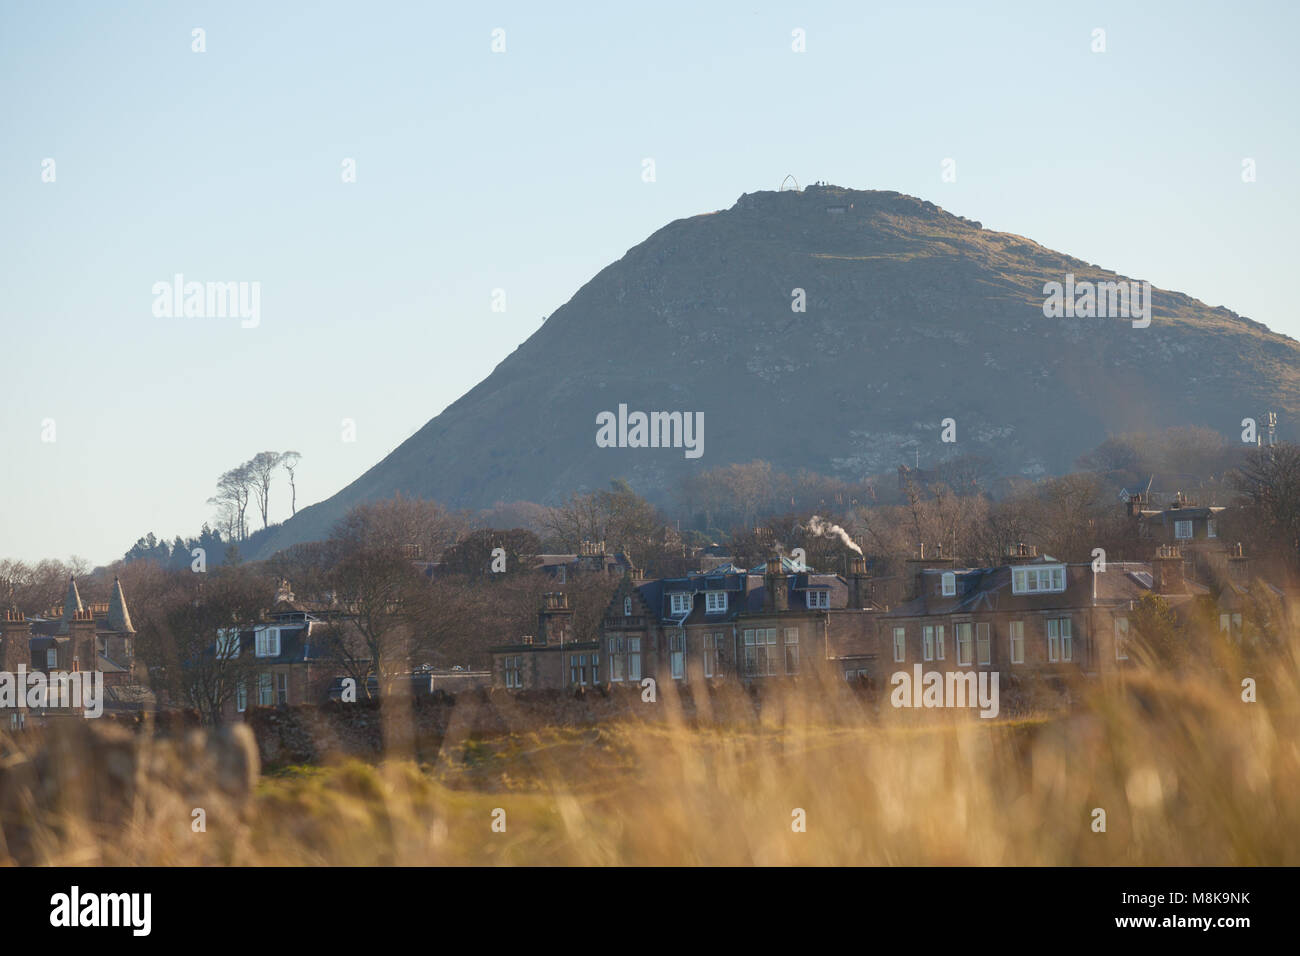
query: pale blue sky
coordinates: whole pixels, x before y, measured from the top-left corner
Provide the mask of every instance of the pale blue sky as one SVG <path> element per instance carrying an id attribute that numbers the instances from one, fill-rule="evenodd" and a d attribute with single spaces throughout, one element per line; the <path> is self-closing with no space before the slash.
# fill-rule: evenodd
<path id="1" fill-rule="evenodd" d="M 300 450 L 299 504 L 320 500 L 348 483 L 486 375 L 594 274 L 669 220 L 730 206 L 742 193 L 776 188 L 785 174 L 858 188 L 896 189 L 1084 259 L 1233 310 L 1300 337 L 1291 294 L 1298 212 L 1295 38 L 1300 19 L 1291 4 L 986 3 L 496 4 L 0 3 L 0 306 L 4 336 L 0 556 L 116 558 L 144 532 L 193 534 L 211 514 L 205 503 L 220 472 L 266 448 Z M 151 286 L 179 271 L 191 279 L 261 281 L 261 326 L 245 330 L 236 319 L 155 319 Z M 1242 158 L 1256 159 L 1258 182 L 1241 182 Z M 340 419 L 357 421 L 356 443 L 340 441 Z M 943 158 L 957 160 L 957 182 L 940 182 Z M 345 157 L 357 160 L 357 183 L 340 182 Z M 507 312 L 490 311 L 492 289 L 506 289 Z M 1090 52 L 1094 27 L 1106 29 L 1106 53 Z M 490 52 L 493 28 L 506 30 L 506 53 Z M 192 28 L 206 30 L 206 53 L 191 52 Z M 272 519 L 288 516 L 284 485 L 273 502 Z M 791 51 L 793 29 L 806 30 L 807 52 Z M 655 159 L 657 182 L 641 181 L 644 157 Z M 56 182 L 41 182 L 43 159 L 56 160 Z M 45 418 L 56 420 L 56 442 L 40 441 Z"/>

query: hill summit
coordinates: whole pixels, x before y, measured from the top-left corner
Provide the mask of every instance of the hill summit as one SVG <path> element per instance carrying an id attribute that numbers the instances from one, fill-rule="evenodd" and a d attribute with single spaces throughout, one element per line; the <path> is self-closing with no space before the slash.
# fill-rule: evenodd
<path id="1" fill-rule="evenodd" d="M 490 375 L 350 485 L 275 529 L 258 550 L 264 555 L 299 541 L 322 538 L 351 505 L 400 493 L 434 498 L 451 507 L 478 508 L 509 500 L 554 501 L 622 475 L 650 498 L 668 493 L 689 472 L 762 457 L 784 470 L 809 469 L 846 478 L 892 470 L 900 463 L 977 453 L 990 459 L 998 473 L 1034 476 L 1068 470 L 1077 456 L 1113 433 L 1196 423 L 1235 437 L 1243 417 L 1300 410 L 1300 344 L 1223 308 L 1211 308 L 1183 294 L 1151 288 L 1151 324 L 1143 329 L 1124 318 L 1046 316 L 1047 283 L 1103 283 L 1129 279 L 1012 234 L 995 232 L 910 195 L 818 185 L 799 191 L 746 193 L 728 210 L 681 219 L 664 226 L 586 283 Z M 673 448 L 598 445 L 598 415 L 621 415 L 641 411 L 703 415 L 700 455 Z M 941 443 L 942 420 L 954 419 L 956 443 Z"/>

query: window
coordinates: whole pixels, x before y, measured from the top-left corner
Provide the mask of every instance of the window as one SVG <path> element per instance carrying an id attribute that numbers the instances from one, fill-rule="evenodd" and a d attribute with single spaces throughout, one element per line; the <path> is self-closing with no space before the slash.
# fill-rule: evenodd
<path id="1" fill-rule="evenodd" d="M 274 702 L 272 682 L 272 675 L 268 672 L 263 672 L 258 675 L 258 700 L 259 706 L 272 706 Z"/>
<path id="2" fill-rule="evenodd" d="M 776 628 L 759 628 L 757 629 L 746 629 L 743 634 L 745 650 L 745 672 L 747 676 L 767 676 L 776 674 Z"/>
<path id="3" fill-rule="evenodd" d="M 956 595 L 956 584 L 955 573 L 951 572 L 946 572 L 942 574 L 941 582 L 942 596 L 948 597 Z"/>
<path id="4" fill-rule="evenodd" d="M 1024 626 L 1022 621 L 1009 622 L 1009 648 L 1010 660 L 1012 664 L 1024 664 Z"/>
<path id="5" fill-rule="evenodd" d="M 623 611 L 624 616 L 631 616 L 632 612 L 632 600 L 630 596 L 624 598 Z"/>
<path id="6" fill-rule="evenodd" d="M 930 661 L 934 659 L 934 626 L 924 626 L 922 629 L 923 639 L 922 643 L 923 661 Z"/>
<path id="7" fill-rule="evenodd" d="M 624 677 L 624 645 L 622 636 L 613 636 L 608 639 L 608 656 L 611 681 L 622 681 Z"/>
<path id="8" fill-rule="evenodd" d="M 935 648 L 936 660 L 945 660 L 945 626 L 939 625 L 935 627 Z"/>
<path id="9" fill-rule="evenodd" d="M 971 650 L 972 626 L 969 622 L 955 624 L 957 651 L 957 666 L 969 666 L 972 662 Z"/>
<path id="10" fill-rule="evenodd" d="M 1239 612 L 1234 614 L 1220 614 L 1220 630 L 1230 639 L 1235 639 L 1240 640 L 1243 621 L 1242 616 Z"/>
<path id="11" fill-rule="evenodd" d="M 590 656 L 592 685 L 600 683 L 599 668 L 599 656 L 598 652 L 593 652 Z"/>
<path id="12" fill-rule="evenodd" d="M 674 679 L 683 679 L 685 666 L 685 645 L 686 639 L 684 633 L 678 632 L 669 636 L 671 674 Z"/>
<path id="13" fill-rule="evenodd" d="M 641 639 L 637 637 L 629 637 L 627 641 L 627 680 L 640 682 L 641 678 Z"/>
<path id="14" fill-rule="evenodd" d="M 287 673 L 281 672 L 276 675 L 277 687 L 277 703 L 281 705 L 288 705 L 288 688 Z"/>
<path id="15" fill-rule="evenodd" d="M 578 685 L 586 685 L 588 682 L 588 655 L 584 654 L 572 654 L 570 657 L 570 665 L 571 671 L 570 680 L 571 684 Z"/>
<path id="16" fill-rule="evenodd" d="M 784 632 L 785 666 L 787 675 L 794 675 L 799 673 L 799 635 L 798 628 L 791 628 L 787 627 Z"/>
<path id="17" fill-rule="evenodd" d="M 1061 565 L 1034 567 L 1017 567 L 1012 570 L 1013 593 L 1018 594 L 1028 593 L 1061 592 L 1065 590 L 1065 567 Z"/>
<path id="18" fill-rule="evenodd" d="M 239 639 L 239 630 L 235 628 L 223 628 L 218 630 L 216 649 L 216 656 L 218 660 L 230 660 L 238 657 L 240 644 Z"/>
<path id="19" fill-rule="evenodd" d="M 47 669 L 56 669 L 58 665 L 57 649 L 54 647 L 47 649 L 46 662 Z"/>
<path id="20" fill-rule="evenodd" d="M 692 594 L 683 592 L 670 593 L 671 614 L 675 615 L 679 615 L 687 613 L 691 610 L 691 603 Z"/>
<path id="21" fill-rule="evenodd" d="M 236 708 L 237 712 L 243 713 L 247 707 L 248 691 L 246 682 L 241 681 L 237 684 L 236 691 Z"/>
<path id="22" fill-rule="evenodd" d="M 905 628 L 901 627 L 894 627 L 893 632 L 894 658 L 895 662 L 903 662 L 905 659 Z"/>
<path id="23" fill-rule="evenodd" d="M 987 666 L 991 664 L 991 649 L 990 626 L 987 622 L 976 623 L 976 638 L 977 660 L 978 665 Z"/>
<path id="24" fill-rule="evenodd" d="M 830 605 L 830 594 L 828 590 L 809 590 L 805 592 L 806 594 L 806 603 L 808 608 L 813 609 L 829 609 Z"/>
<path id="25" fill-rule="evenodd" d="M 1071 621 L 1068 617 L 1059 619 L 1048 619 L 1047 624 L 1047 634 L 1048 662 L 1068 662 L 1072 660 L 1072 648 Z"/>
<path id="26" fill-rule="evenodd" d="M 724 613 L 727 609 L 727 592 L 723 591 L 711 591 L 706 593 L 706 613 Z"/>
<path id="27" fill-rule="evenodd" d="M 522 658 L 518 655 L 504 657 L 504 670 L 505 686 L 508 688 L 517 689 L 522 688 L 521 662 Z"/>
<path id="28" fill-rule="evenodd" d="M 1175 523 L 1175 537 L 1178 539 L 1190 539 L 1193 535 L 1193 524 L 1191 520 L 1177 520 Z"/>
<path id="29" fill-rule="evenodd" d="M 1128 660 L 1127 645 L 1129 630 L 1129 621 L 1125 618 L 1117 618 L 1115 621 L 1115 656 L 1116 660 Z"/>
<path id="30" fill-rule="evenodd" d="M 722 653 L 724 637 L 723 633 L 718 632 L 704 635 L 704 677 L 722 676 Z"/>
<path id="31" fill-rule="evenodd" d="M 1213 519 L 1208 519 L 1206 525 L 1208 538 L 1217 538 L 1217 530 L 1216 521 Z"/>
<path id="32" fill-rule="evenodd" d="M 280 643 L 280 629 L 269 627 L 256 630 L 255 647 L 255 656 L 260 657 L 277 657 L 281 654 Z"/>

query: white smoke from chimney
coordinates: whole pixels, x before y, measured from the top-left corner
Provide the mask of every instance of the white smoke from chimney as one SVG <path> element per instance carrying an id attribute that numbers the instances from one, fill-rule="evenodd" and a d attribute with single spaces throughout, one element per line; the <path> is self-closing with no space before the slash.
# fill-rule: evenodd
<path id="1" fill-rule="evenodd" d="M 822 520 L 818 515 L 813 515 L 808 524 L 808 529 L 817 536 L 832 537 L 838 537 L 844 545 L 859 555 L 863 555 L 861 548 L 854 543 L 846 531 L 838 525 Z"/>

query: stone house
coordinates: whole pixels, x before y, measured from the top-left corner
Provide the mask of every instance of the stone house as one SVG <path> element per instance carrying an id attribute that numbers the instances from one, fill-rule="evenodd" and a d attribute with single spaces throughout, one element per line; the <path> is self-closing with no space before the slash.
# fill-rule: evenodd
<path id="1" fill-rule="evenodd" d="M 538 633 L 520 643 L 493 647 L 493 685 L 511 690 L 636 684 L 645 678 L 685 683 L 728 680 L 744 682 L 797 677 L 825 669 L 842 658 L 860 662 L 874 659 L 872 617 L 877 611 L 870 601 L 870 583 L 860 558 L 855 561 L 848 575 L 821 574 L 778 556 L 748 571 L 730 564 L 680 577 L 645 581 L 636 570 L 625 573 L 604 614 L 598 640 L 579 643 L 572 640 L 572 611 L 563 593 L 549 594 L 539 616 Z"/>

